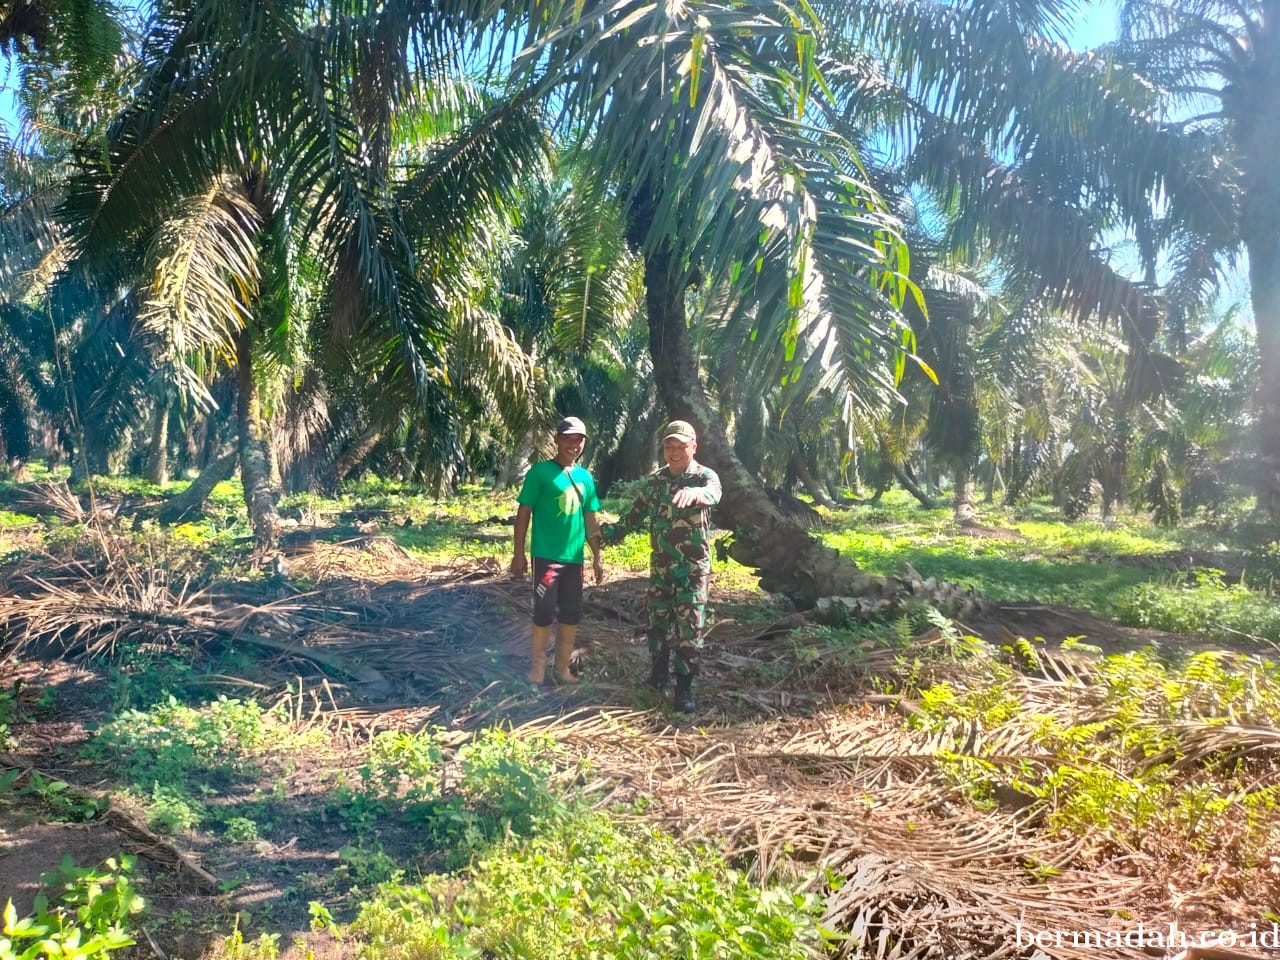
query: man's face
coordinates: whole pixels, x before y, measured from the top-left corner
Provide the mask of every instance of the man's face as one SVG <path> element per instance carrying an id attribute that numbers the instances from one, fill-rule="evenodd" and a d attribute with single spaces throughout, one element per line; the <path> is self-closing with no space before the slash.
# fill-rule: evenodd
<path id="1" fill-rule="evenodd" d="M 687 469 L 697 448 L 696 440 L 682 440 L 676 437 L 670 437 L 663 440 L 664 457 L 669 470 L 673 474 L 682 473 Z"/>
<path id="2" fill-rule="evenodd" d="M 563 463 L 574 463 L 584 450 L 585 438 L 582 434 L 558 434 L 555 439 L 557 450 L 557 460 Z"/>

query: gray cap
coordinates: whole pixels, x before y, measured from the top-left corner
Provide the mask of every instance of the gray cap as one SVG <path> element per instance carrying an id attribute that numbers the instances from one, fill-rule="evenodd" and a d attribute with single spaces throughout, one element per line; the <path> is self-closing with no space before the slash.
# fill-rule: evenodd
<path id="1" fill-rule="evenodd" d="M 571 416 L 563 419 L 558 423 L 556 430 L 556 436 L 577 434 L 586 437 L 587 433 L 584 423 L 580 418 Z"/>

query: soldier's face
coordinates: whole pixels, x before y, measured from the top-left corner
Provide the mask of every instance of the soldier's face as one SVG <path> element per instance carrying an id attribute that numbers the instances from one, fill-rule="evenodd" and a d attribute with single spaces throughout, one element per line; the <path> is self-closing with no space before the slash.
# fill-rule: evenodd
<path id="1" fill-rule="evenodd" d="M 672 437 L 664 440 L 663 445 L 664 457 L 669 470 L 673 474 L 683 473 L 688 467 L 697 448 L 696 441 L 685 441 Z"/>

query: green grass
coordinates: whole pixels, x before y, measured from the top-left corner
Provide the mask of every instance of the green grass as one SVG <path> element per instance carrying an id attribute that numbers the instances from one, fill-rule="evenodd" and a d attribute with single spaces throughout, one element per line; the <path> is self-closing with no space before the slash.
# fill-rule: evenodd
<path id="1" fill-rule="evenodd" d="M 994 601 L 1024 601 L 1070 605 L 1130 624 L 1186 633 L 1207 633 L 1213 639 L 1228 639 L 1234 630 L 1248 632 L 1247 623 L 1280 623 L 1280 617 L 1267 614 L 1272 601 L 1262 592 L 1240 588 L 1226 589 L 1211 579 L 1182 584 L 1168 568 L 1116 561 L 1112 558 L 1154 556 L 1182 549 L 1245 550 L 1247 546 L 1229 532 L 1211 525 L 1170 530 L 1159 529 L 1141 517 L 1122 516 L 1110 523 L 1053 520 L 1042 504 L 1030 510 L 989 509 L 982 514 L 981 524 L 1015 531 L 1021 538 L 1006 539 L 957 535 L 949 510 L 923 511 L 890 493 L 880 507 L 828 513 L 826 528 L 820 533 L 824 541 L 873 573 L 892 576 L 908 563 L 922 575 L 969 586 Z M 1234 613 L 1218 614 L 1226 603 Z"/>

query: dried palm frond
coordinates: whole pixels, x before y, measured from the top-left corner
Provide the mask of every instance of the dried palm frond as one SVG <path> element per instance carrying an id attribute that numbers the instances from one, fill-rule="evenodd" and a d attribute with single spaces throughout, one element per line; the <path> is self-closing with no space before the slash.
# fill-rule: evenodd
<path id="1" fill-rule="evenodd" d="M 531 722 L 514 731 L 550 735 L 601 779 L 591 786 L 604 802 L 615 802 L 630 789 L 651 796 L 676 833 L 715 841 L 737 856 L 746 855 L 758 880 L 779 872 L 794 875 L 828 897 L 824 924 L 842 933 L 841 956 L 1000 957 L 1020 916 L 1038 929 L 1103 928 L 1111 917 L 1098 904 L 1122 902 L 1139 894 L 1140 880 L 1073 869 L 1081 851 L 1079 842 L 1045 838 L 1029 827 L 1035 812 L 989 813 L 964 808 L 924 740 L 892 714 L 831 709 L 807 718 L 790 718 L 748 727 L 691 731 L 669 727 L 651 712 L 593 709 Z M 1055 883 L 1047 888 L 1035 870 L 1054 871 Z"/>
<path id="2" fill-rule="evenodd" d="M 36 512 L 53 514 L 63 521 L 73 524 L 83 524 L 90 518 L 90 512 L 84 506 L 77 495 L 73 493 L 64 481 L 32 484 L 23 488 L 22 499 Z"/>
<path id="3" fill-rule="evenodd" d="M 1163 726 L 1163 730 L 1173 735 L 1178 743 L 1176 752 L 1171 748 L 1146 758 L 1143 765 L 1152 767 L 1169 763 L 1177 770 L 1201 765 L 1211 758 L 1224 762 L 1247 757 L 1258 757 L 1263 755 L 1280 756 L 1280 730 L 1270 727 L 1217 723 L 1209 721 L 1182 721 Z"/>

